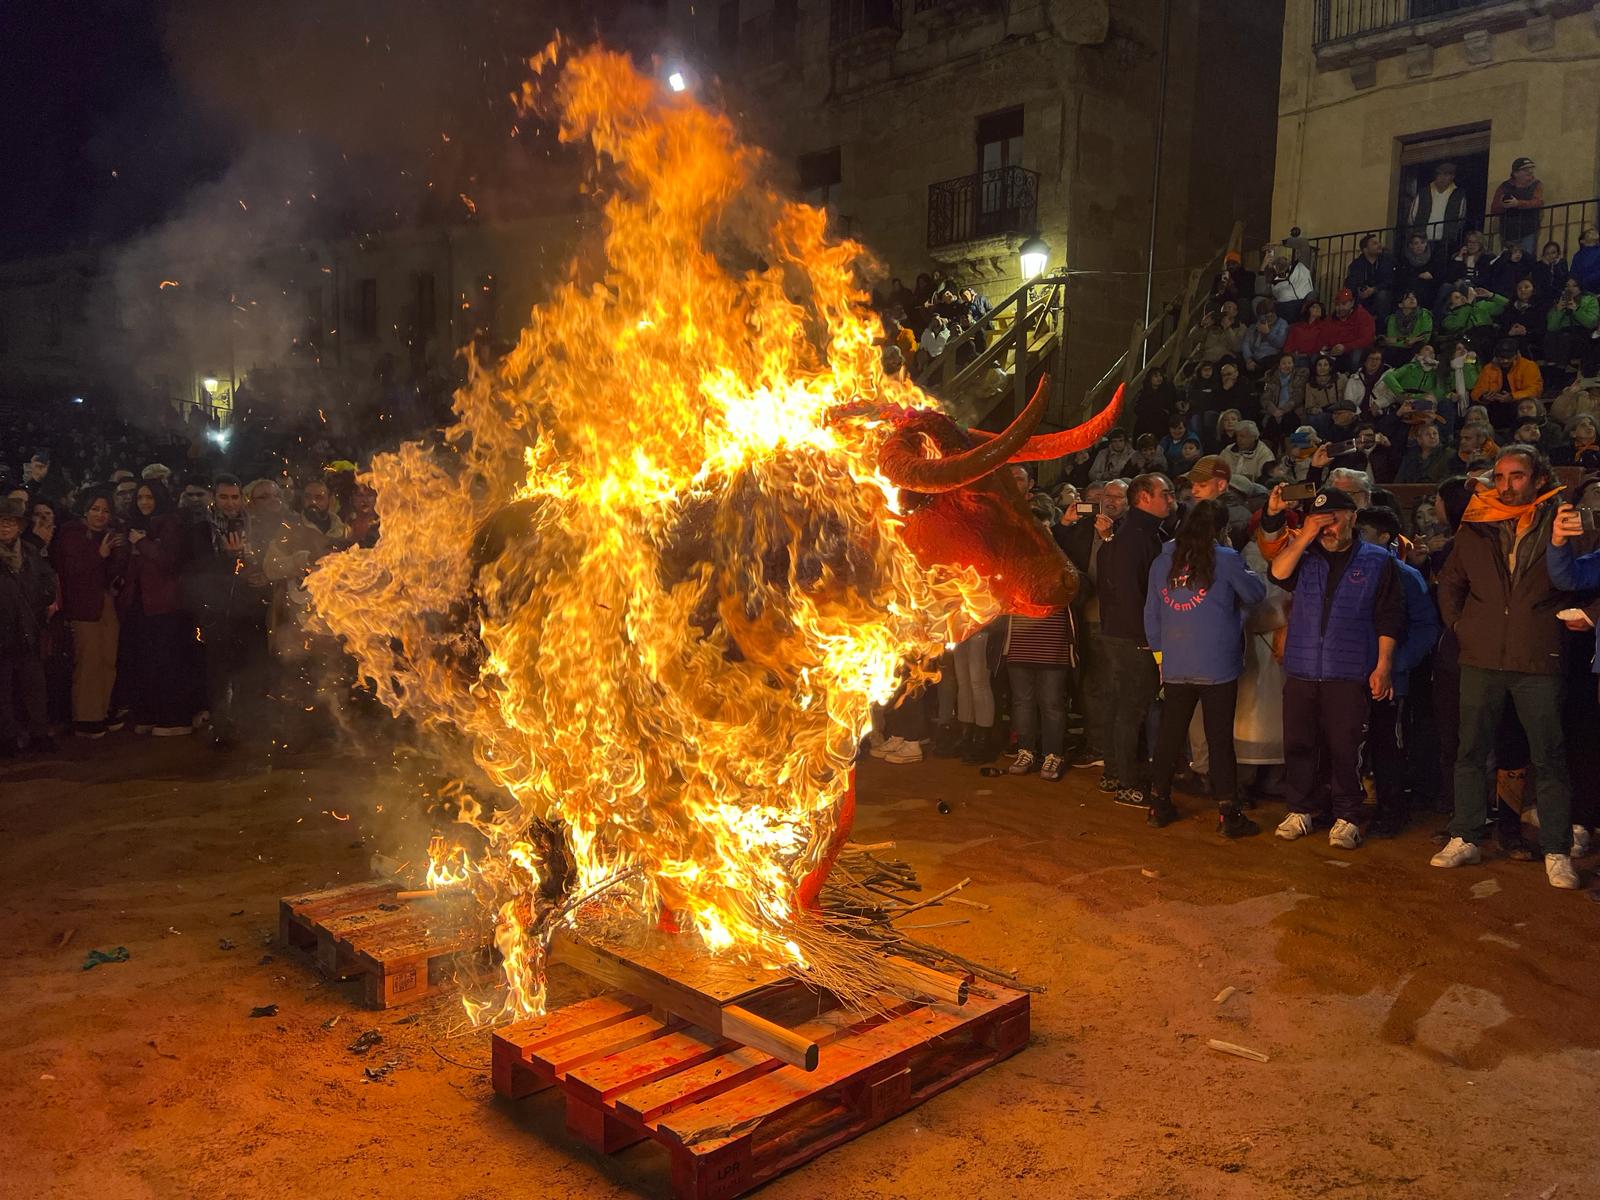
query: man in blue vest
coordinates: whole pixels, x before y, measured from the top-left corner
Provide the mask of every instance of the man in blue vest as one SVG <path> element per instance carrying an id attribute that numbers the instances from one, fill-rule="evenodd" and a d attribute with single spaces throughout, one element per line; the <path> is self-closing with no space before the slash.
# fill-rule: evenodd
<path id="1" fill-rule="evenodd" d="M 1319 774 L 1326 772 L 1333 819 L 1329 845 L 1350 850 L 1360 846 L 1364 798 L 1360 761 L 1371 702 L 1391 699 L 1395 651 L 1406 632 L 1406 609 L 1397 560 L 1385 548 L 1355 540 L 1356 503 L 1347 493 L 1328 487 L 1317 494 L 1305 522 L 1271 561 L 1272 578 L 1295 595 L 1287 631 L 1283 712 L 1287 815 L 1275 833 L 1289 841 L 1313 832 L 1319 814 L 1314 809 Z"/>

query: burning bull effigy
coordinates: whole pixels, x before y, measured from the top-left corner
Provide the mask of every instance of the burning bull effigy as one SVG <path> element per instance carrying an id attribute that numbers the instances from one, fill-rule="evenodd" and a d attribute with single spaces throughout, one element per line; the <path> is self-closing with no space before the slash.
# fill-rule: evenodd
<path id="1" fill-rule="evenodd" d="M 853 763 L 872 708 L 927 680 L 924 662 L 1002 611 L 1038 614 L 1071 600 L 1074 572 L 1029 510 L 1005 463 L 1054 457 L 1091 444 L 1113 420 L 1114 408 L 1083 428 L 1036 437 L 1045 390 L 998 436 L 963 430 L 911 383 L 882 372 L 879 324 L 864 307 L 865 250 L 827 237 L 825 213 L 784 199 L 763 181 L 763 161 L 719 114 L 659 87 L 616 54 L 544 54 L 523 102 L 546 107 L 563 140 L 590 150 L 602 240 L 531 315 L 516 347 L 492 368 L 477 368 L 455 401 L 458 420 L 442 450 L 411 445 L 372 464 L 385 532 L 376 547 L 328 557 L 308 581 L 320 619 L 343 639 L 386 705 L 470 756 L 498 800 L 461 802 L 462 839 L 441 841 L 428 884 L 469 889 L 490 908 L 507 987 L 490 1017 L 542 1011 L 544 950 L 553 932 L 592 920 L 672 929 L 702 951 L 781 968 L 841 991 L 882 989 L 870 949 L 832 932 L 813 913 L 821 881 L 848 831 Z"/>

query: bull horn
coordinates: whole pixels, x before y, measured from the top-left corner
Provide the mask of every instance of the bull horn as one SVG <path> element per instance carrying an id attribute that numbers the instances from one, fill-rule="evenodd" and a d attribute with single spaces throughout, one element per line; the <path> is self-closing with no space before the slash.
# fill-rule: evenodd
<path id="1" fill-rule="evenodd" d="M 1121 410 L 1125 385 L 1119 385 L 1110 403 L 1090 421 L 1075 427 L 1047 434 L 1030 437 L 1007 461 L 1014 463 L 1051 460 L 1092 447 L 1113 428 Z"/>
<path id="2" fill-rule="evenodd" d="M 1048 396 L 1048 376 L 1043 376 L 1023 412 L 1001 433 L 990 437 L 982 444 L 956 454 L 931 459 L 921 456 L 913 431 L 905 430 L 894 435 L 884 445 L 879 456 L 879 470 L 894 486 L 910 491 L 928 493 L 952 491 L 968 485 L 998 469 L 1026 444 L 1044 414 Z"/>

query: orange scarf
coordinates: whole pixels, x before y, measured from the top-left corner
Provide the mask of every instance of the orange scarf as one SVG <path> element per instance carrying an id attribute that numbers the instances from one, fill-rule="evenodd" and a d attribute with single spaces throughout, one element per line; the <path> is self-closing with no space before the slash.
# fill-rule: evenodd
<path id="1" fill-rule="evenodd" d="M 1534 501 L 1521 505 L 1512 505 L 1502 502 L 1493 490 L 1480 490 L 1471 497 L 1462 517 L 1463 522 L 1494 523 L 1513 519 L 1517 520 L 1517 530 L 1519 537 L 1526 534 L 1533 523 L 1538 507 L 1551 498 L 1560 494 L 1563 488 L 1558 486 L 1537 497 Z"/>

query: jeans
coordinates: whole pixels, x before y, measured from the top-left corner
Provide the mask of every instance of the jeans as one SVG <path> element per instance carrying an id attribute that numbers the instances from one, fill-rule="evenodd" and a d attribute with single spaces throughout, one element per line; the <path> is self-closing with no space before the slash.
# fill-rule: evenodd
<path id="1" fill-rule="evenodd" d="M 1320 770 L 1326 769 L 1332 816 L 1357 824 L 1363 818 L 1365 794 L 1361 781 L 1360 759 L 1369 711 L 1370 692 L 1367 680 L 1334 680 L 1310 681 L 1287 675 L 1284 685 L 1285 800 L 1289 812 L 1315 814 L 1321 806 L 1317 798 Z"/>
<path id="2" fill-rule="evenodd" d="M 265 626 L 262 621 L 222 619 L 203 626 L 208 689 L 213 731 L 220 737 L 236 736 L 242 720 L 258 722 L 262 719 L 271 663 Z"/>
<path id="3" fill-rule="evenodd" d="M 1237 771 L 1234 743 L 1234 722 L 1237 704 L 1238 680 L 1212 684 L 1165 683 L 1161 720 L 1152 775 L 1152 789 L 1158 795 L 1168 795 L 1179 758 L 1187 744 L 1190 722 L 1197 704 L 1201 710 L 1209 759 L 1209 775 L 1213 795 L 1224 808 L 1238 804 Z"/>
<path id="4" fill-rule="evenodd" d="M 1140 786 L 1148 774 L 1140 752 L 1140 735 L 1159 688 L 1159 673 L 1152 653 L 1135 639 L 1103 635 L 1107 664 L 1107 689 L 1103 701 L 1106 706 L 1107 753 L 1105 773 L 1129 788 Z"/>
<path id="5" fill-rule="evenodd" d="M 1069 671 L 1068 667 L 1013 663 L 1008 663 L 1007 667 L 1011 688 L 1011 706 L 1012 726 L 1020 748 L 1031 751 L 1037 756 L 1063 756 L 1065 751 L 1067 716 L 1066 700 Z"/>
<path id="6" fill-rule="evenodd" d="M 1449 827 L 1450 834 L 1473 843 L 1480 839 L 1488 820 L 1490 780 L 1489 762 L 1495 746 L 1497 729 L 1509 698 L 1527 736 L 1534 770 L 1541 850 L 1546 854 L 1567 854 L 1571 844 L 1571 795 L 1562 723 L 1563 680 L 1561 676 L 1527 674 L 1462 665 L 1460 669 L 1460 742 L 1455 767 L 1455 813 Z"/>
<path id="7" fill-rule="evenodd" d="M 963 724 L 975 724 L 982 728 L 992 728 L 995 722 L 995 703 L 987 655 L 990 631 L 983 628 L 956 646 L 954 653 L 957 687 L 957 717 Z"/>
<path id="8" fill-rule="evenodd" d="M 1102 753 L 1109 749 L 1106 699 L 1110 693 L 1108 653 L 1103 633 L 1097 627 L 1085 629 L 1081 640 L 1079 686 L 1082 701 L 1079 710 L 1085 717 L 1084 749 Z"/>

